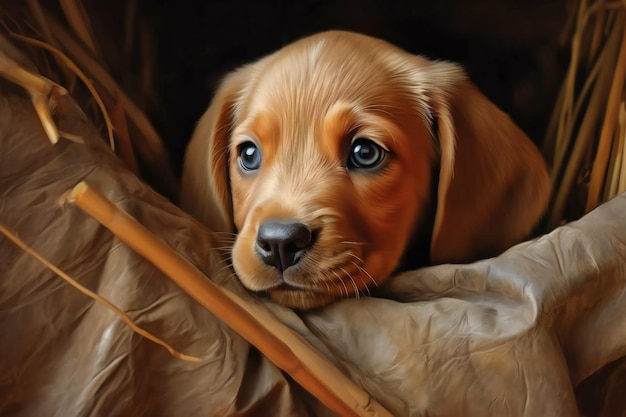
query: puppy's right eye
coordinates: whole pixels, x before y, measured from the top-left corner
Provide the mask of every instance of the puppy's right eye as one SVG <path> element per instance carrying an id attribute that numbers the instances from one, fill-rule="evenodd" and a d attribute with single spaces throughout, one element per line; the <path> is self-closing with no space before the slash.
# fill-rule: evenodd
<path id="1" fill-rule="evenodd" d="M 365 138 L 357 138 L 352 144 L 348 161 L 347 166 L 350 169 L 359 169 L 370 170 L 378 168 L 385 162 L 388 152 L 388 151 L 383 148 L 372 140 Z"/>
<path id="2" fill-rule="evenodd" d="M 261 155 L 260 151 L 256 145 L 252 142 L 245 142 L 238 147 L 239 151 L 238 161 L 241 168 L 245 171 L 254 171 L 260 168 L 261 162 Z"/>

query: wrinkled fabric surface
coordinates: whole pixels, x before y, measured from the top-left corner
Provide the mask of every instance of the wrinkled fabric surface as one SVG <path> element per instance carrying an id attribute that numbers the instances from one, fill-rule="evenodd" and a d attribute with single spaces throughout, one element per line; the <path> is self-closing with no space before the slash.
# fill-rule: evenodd
<path id="1" fill-rule="evenodd" d="M 24 90 L 0 79 L 0 221 L 52 263 L 129 314 L 136 323 L 184 353 L 202 357 L 202 363 L 184 362 L 131 330 L 118 316 L 75 289 L 4 237 L 0 236 L 0 416 L 322 416 L 333 415 L 230 329 L 176 287 L 169 279 L 77 208 L 64 202 L 63 194 L 84 179 L 204 271 L 208 277 L 250 300 L 260 301 L 245 291 L 220 259 L 220 249 L 213 234 L 128 172 L 69 98 L 58 103 L 56 120 L 62 130 L 83 136 L 84 146 L 64 140 L 51 146 Z M 467 265 L 444 265 L 401 274 L 379 289 L 384 297 L 343 300 L 321 310 L 298 314 L 261 299 L 268 309 L 322 352 L 396 416 L 626 416 L 626 195 L 622 195 L 583 218 L 534 241 L 521 244 L 496 258 Z"/>

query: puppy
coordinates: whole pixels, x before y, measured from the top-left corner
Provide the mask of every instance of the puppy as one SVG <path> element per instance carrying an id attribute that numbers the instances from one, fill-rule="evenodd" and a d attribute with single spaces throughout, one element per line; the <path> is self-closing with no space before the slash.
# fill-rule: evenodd
<path id="1" fill-rule="evenodd" d="M 383 281 L 408 260 L 427 254 L 427 263 L 464 262 L 497 254 L 528 236 L 547 205 L 550 184 L 545 164 L 535 146 L 516 125 L 469 82 L 463 70 L 453 63 L 429 60 L 408 53 L 381 40 L 354 33 L 334 31 L 307 37 L 227 76 L 198 125 L 187 150 L 180 205 L 215 231 L 237 233 L 232 252 L 232 265 L 241 282 L 252 291 L 266 292 L 280 304 L 301 309 L 324 305 L 338 298 L 363 294 Z"/>

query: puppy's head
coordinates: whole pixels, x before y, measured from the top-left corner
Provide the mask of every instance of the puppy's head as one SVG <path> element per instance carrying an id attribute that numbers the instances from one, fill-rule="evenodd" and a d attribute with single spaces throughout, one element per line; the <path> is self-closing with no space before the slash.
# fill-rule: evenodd
<path id="1" fill-rule="evenodd" d="M 233 267 L 244 285 L 254 291 L 264 291 L 281 304 L 299 308 L 319 306 L 341 297 L 366 293 L 392 274 L 425 214 L 434 174 L 439 179 L 430 257 L 437 262 L 463 260 L 497 251 L 524 236 L 539 215 L 542 207 L 523 214 L 510 202 L 533 196 L 546 171 L 535 148 L 513 123 L 471 85 L 460 68 L 452 63 L 430 61 L 404 52 L 380 40 L 345 32 L 326 32 L 297 42 L 227 77 L 198 126 L 188 151 L 183 182 L 182 205 L 214 229 L 238 232 L 232 254 Z M 539 173 L 529 173 L 536 181 L 527 181 L 523 171 L 539 166 Z M 507 227 L 506 233 L 493 227 Z"/>

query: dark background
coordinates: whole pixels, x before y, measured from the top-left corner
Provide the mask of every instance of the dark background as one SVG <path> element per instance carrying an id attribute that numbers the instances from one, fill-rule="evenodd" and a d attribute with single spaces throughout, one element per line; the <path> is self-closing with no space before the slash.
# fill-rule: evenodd
<path id="1" fill-rule="evenodd" d="M 151 33 L 155 68 L 152 78 L 155 95 L 147 107 L 157 128 L 170 148 L 175 167 L 179 170 L 185 146 L 195 123 L 207 106 L 219 81 L 228 71 L 271 52 L 294 40 L 319 31 L 330 29 L 352 30 L 382 38 L 416 54 L 422 54 L 432 59 L 446 59 L 461 63 L 481 90 L 516 121 L 536 143 L 540 144 L 567 64 L 568 39 L 562 40 L 568 14 L 567 1 L 445 0 L 434 2 L 399 0 L 395 1 L 355 0 L 250 1 L 234 0 L 200 1 L 147 0 L 139 3 L 138 13 Z"/>

